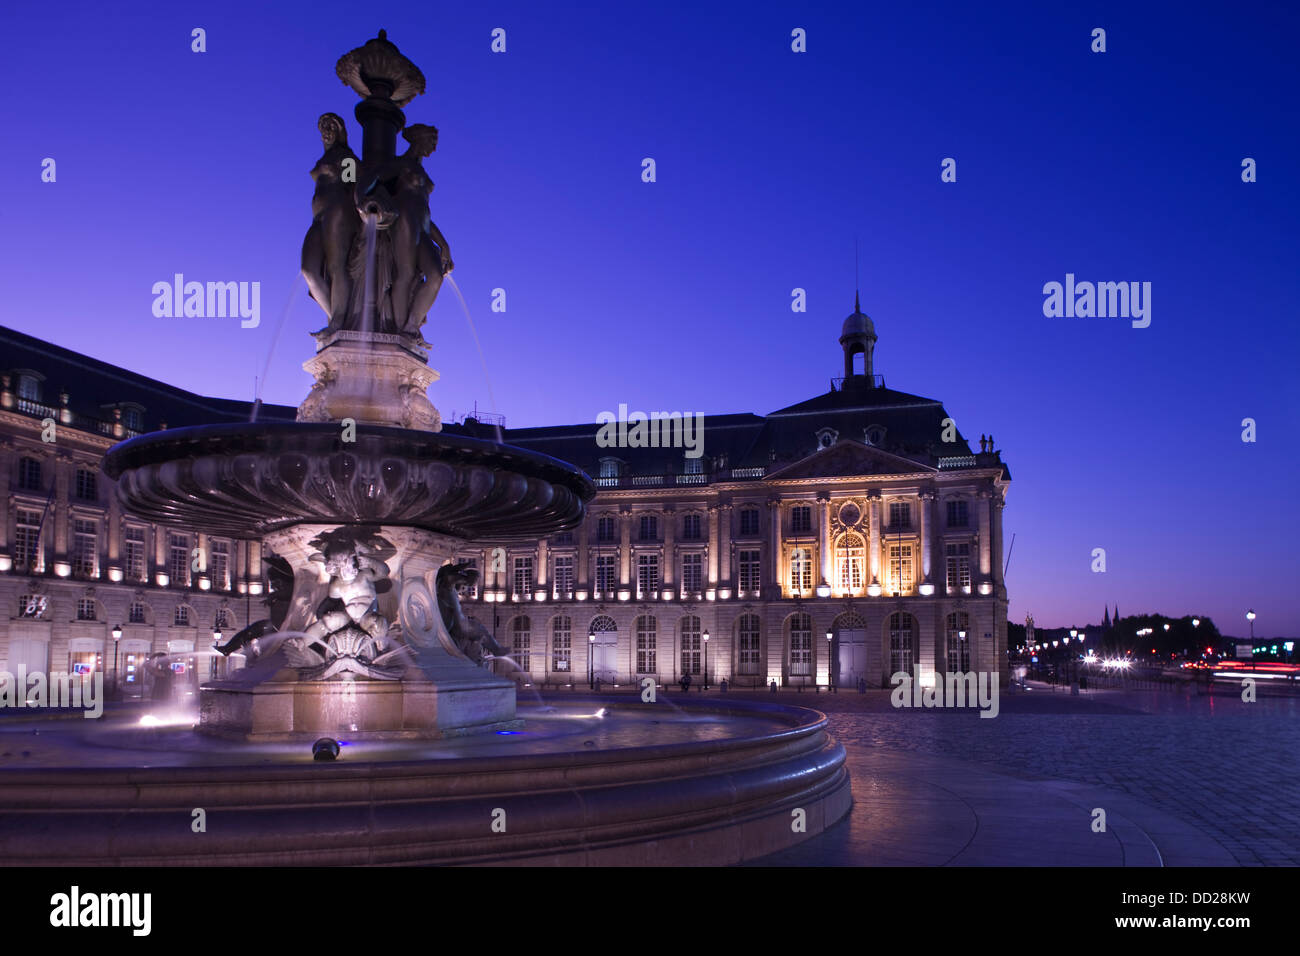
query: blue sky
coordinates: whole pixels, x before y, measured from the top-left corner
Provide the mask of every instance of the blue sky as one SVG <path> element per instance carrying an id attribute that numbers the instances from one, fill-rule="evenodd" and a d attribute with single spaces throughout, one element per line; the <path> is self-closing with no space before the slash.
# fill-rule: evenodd
<path id="1" fill-rule="evenodd" d="M 343 114 L 356 141 L 355 96 L 334 77 L 335 59 L 382 28 L 426 74 L 429 90 L 406 108 L 408 120 L 439 126 L 431 214 L 448 238 L 478 328 L 496 401 L 511 426 L 587 421 L 618 407 L 764 413 L 824 391 L 842 364 L 836 336 L 854 298 L 854 239 L 859 243 L 861 303 L 877 325 L 876 369 L 891 387 L 943 400 L 966 435 L 993 432 L 1014 474 L 1005 515 L 1012 620 L 1067 625 L 1098 620 L 1102 607 L 1211 615 L 1225 632 L 1244 633 L 1248 605 L 1261 635 L 1300 633 L 1300 510 L 1295 506 L 1297 197 L 1297 14 L 1281 6 L 1090 4 L 637 4 L 371 5 L 315 2 L 10 5 L 0 17 L 9 45 L 0 168 L 8 184 L 1 323 L 202 393 L 248 399 L 269 355 L 281 309 L 289 308 L 262 397 L 297 405 L 311 382 L 300 366 L 324 317 L 296 282 L 322 111 Z M 453 295 L 443 293 L 425 329 L 441 379 L 430 394 L 445 414 L 491 403 L 482 365 Z M 1152 282 L 1152 325 L 1138 330 L 1122 319 L 1044 317 L 1042 286 L 1070 272 L 1083 280 Z M 263 321 L 154 318 L 150 286 L 179 272 L 194 280 L 260 281 Z M 790 312 L 794 287 L 808 290 L 808 313 Z M 942 158 L 957 159 L 957 183 L 940 182 Z M 1258 161 L 1258 182 L 1241 182 L 1242 158 Z M 506 29 L 507 53 L 490 52 L 490 31 Z M 489 311 L 491 289 L 506 289 L 507 312 Z M 192 28 L 206 29 L 207 52 L 190 52 Z M 42 158 L 57 160 L 57 182 L 41 183 Z M 1095 547 L 1107 549 L 1107 573 L 1089 570 Z M 807 53 L 790 51 L 793 28 L 807 30 Z M 1257 420 L 1258 442 L 1240 441 L 1244 417 Z M 1107 30 L 1107 52 L 1090 52 L 1093 28 Z M 641 182 L 642 158 L 656 159 L 657 182 Z"/>

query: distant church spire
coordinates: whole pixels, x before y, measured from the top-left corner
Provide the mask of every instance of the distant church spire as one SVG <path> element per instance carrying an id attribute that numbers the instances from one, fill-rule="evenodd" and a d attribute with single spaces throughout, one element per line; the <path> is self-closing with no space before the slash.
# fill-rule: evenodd
<path id="1" fill-rule="evenodd" d="M 1111 627 L 1111 621 L 1109 611 L 1109 606 L 1104 606 L 1104 617 L 1102 625 L 1104 631 L 1109 631 Z"/>

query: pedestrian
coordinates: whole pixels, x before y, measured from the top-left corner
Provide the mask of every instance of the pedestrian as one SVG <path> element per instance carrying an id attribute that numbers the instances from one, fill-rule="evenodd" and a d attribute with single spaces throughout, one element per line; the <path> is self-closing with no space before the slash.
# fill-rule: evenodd
<path id="1" fill-rule="evenodd" d="M 691 676 L 688 672 L 681 676 L 680 683 L 682 693 L 688 693 L 692 682 Z"/>

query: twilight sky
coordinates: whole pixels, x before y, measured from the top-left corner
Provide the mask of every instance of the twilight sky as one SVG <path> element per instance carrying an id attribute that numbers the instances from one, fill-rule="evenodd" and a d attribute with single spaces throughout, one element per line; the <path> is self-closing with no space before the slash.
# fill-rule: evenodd
<path id="1" fill-rule="evenodd" d="M 1225 633 L 1244 634 L 1251 605 L 1259 636 L 1300 634 L 1300 509 L 1296 508 L 1297 335 L 1297 13 L 1198 4 L 978 5 L 735 3 L 569 4 L 377 4 L 224 0 L 219 3 L 6 4 L 1 169 L 7 188 L 0 323 L 201 393 L 248 400 L 270 353 L 264 399 L 296 406 L 311 383 L 300 367 L 324 318 L 297 279 L 323 111 L 343 114 L 358 150 L 357 97 L 333 75 L 336 58 L 384 29 L 428 77 L 428 92 L 406 107 L 407 120 L 439 127 L 431 214 L 447 237 L 478 328 L 497 405 L 512 427 L 589 421 L 625 402 L 631 409 L 765 413 L 825 391 L 842 366 L 837 336 L 854 298 L 854 237 L 859 237 L 861 303 L 879 331 L 875 368 L 893 388 L 943 400 L 966 436 L 992 431 L 1014 474 L 1005 515 L 1012 620 L 1051 626 L 1098 622 L 1103 608 L 1211 616 Z M 447 288 L 424 329 L 443 379 L 430 392 L 444 416 L 493 405 L 469 327 Z M 150 287 L 180 271 L 190 280 L 261 282 L 261 325 L 243 330 L 238 319 L 154 318 Z M 1045 318 L 1043 285 L 1071 272 L 1080 280 L 1152 283 L 1151 326 L 1137 330 L 1124 318 Z M 793 288 L 808 290 L 807 314 L 790 312 Z M 944 157 L 957 159 L 957 183 L 939 181 Z M 207 30 L 207 53 L 191 53 L 192 28 Z M 1242 183 L 1242 158 L 1258 161 L 1258 182 Z M 1106 28 L 1107 53 L 1090 52 L 1094 27 Z M 657 183 L 641 182 L 642 158 L 656 159 Z M 490 311 L 491 289 L 506 289 L 507 312 Z M 807 53 L 791 52 L 793 28 L 807 30 Z M 507 53 L 489 51 L 495 27 L 506 29 Z M 1258 442 L 1242 443 L 1244 417 L 1257 420 Z M 57 182 L 41 182 L 43 158 L 57 160 Z M 1089 570 L 1096 547 L 1106 548 L 1107 573 Z"/>

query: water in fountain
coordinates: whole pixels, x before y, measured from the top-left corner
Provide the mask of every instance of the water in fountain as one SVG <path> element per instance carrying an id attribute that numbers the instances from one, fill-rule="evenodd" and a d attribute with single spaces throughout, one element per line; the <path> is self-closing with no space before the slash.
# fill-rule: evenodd
<path id="1" fill-rule="evenodd" d="M 262 402 L 262 397 L 268 372 L 282 331 L 291 309 L 300 283 L 306 282 L 300 269 L 291 283 L 291 287 L 274 330 L 272 339 L 262 371 L 261 375 L 256 382 L 253 406 L 250 416 L 250 423 L 256 422 Z"/>
<path id="2" fill-rule="evenodd" d="M 491 404 L 493 411 L 499 412 L 484 355 L 479 338 L 466 301 L 452 275 L 448 272 L 445 276 L 459 300 L 473 336 L 483 370 Z M 499 424 L 494 424 L 495 439 L 497 443 L 503 443 L 503 438 Z"/>

